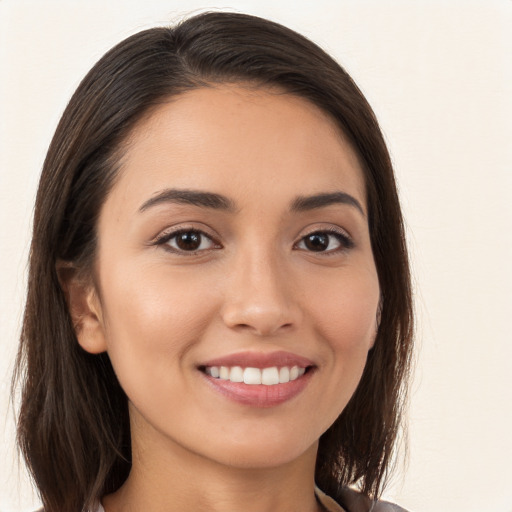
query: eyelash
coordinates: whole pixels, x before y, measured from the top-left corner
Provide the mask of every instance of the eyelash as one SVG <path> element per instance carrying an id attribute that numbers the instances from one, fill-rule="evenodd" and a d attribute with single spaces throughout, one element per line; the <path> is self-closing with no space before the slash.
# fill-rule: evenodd
<path id="1" fill-rule="evenodd" d="M 154 245 L 162 246 L 166 246 L 165 249 L 173 253 L 181 255 L 195 255 L 208 250 L 217 249 L 223 247 L 217 242 L 216 242 L 212 236 L 202 230 L 195 228 L 181 228 L 168 232 L 164 232 L 155 239 Z M 207 249 L 197 249 L 188 251 L 170 246 L 168 242 L 182 234 L 193 234 L 198 235 L 202 238 L 207 238 L 215 246 Z"/>
<path id="2" fill-rule="evenodd" d="M 191 256 L 200 254 L 202 252 L 222 248 L 221 244 L 215 241 L 213 237 L 207 233 L 197 228 L 180 228 L 169 232 L 165 232 L 160 235 L 154 240 L 153 245 L 166 246 L 165 249 L 175 254 Z M 355 245 L 352 239 L 343 231 L 333 228 L 313 230 L 302 237 L 298 242 L 294 244 L 294 249 L 303 250 L 307 252 L 316 253 L 326 256 L 334 255 L 347 250 L 352 249 Z M 198 235 L 202 238 L 207 238 L 215 246 L 205 249 L 197 249 L 188 251 L 183 249 L 171 247 L 169 242 L 180 235 L 185 233 Z M 304 243 L 307 238 L 315 235 L 324 235 L 335 237 L 339 243 L 339 247 L 325 251 L 317 251 L 298 248 L 299 244 Z M 327 245 L 330 245 L 330 240 Z"/>
<path id="3" fill-rule="evenodd" d="M 324 256 L 329 256 L 336 255 L 340 253 L 351 249 L 355 247 L 354 241 L 350 237 L 347 233 L 338 229 L 334 228 L 325 228 L 323 229 L 317 229 L 310 232 L 303 236 L 294 246 L 295 247 L 299 244 L 304 242 L 307 238 L 313 235 L 323 235 L 332 236 L 336 238 L 339 243 L 339 247 L 326 251 L 306 251 L 309 252 L 316 253 L 320 254 Z M 329 243 L 330 246 L 330 240 Z"/>

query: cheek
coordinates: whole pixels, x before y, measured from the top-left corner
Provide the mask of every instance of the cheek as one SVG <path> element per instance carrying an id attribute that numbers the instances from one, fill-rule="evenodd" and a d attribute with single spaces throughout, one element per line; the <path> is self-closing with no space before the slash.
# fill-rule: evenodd
<path id="1" fill-rule="evenodd" d="M 316 320 L 315 324 L 319 330 L 322 337 L 327 340 L 332 351 L 336 352 L 340 351 L 349 354 L 353 352 L 361 352 L 365 354 L 373 345 L 377 328 L 377 311 L 380 298 L 380 292 L 376 273 L 370 269 L 342 278 L 329 280 L 323 287 L 319 287 L 317 292 L 312 299 L 310 308 Z"/>
<path id="2" fill-rule="evenodd" d="M 129 389 L 135 385 L 140 386 L 147 377 L 146 386 L 159 381 L 149 377 L 157 375 L 164 381 L 170 378 L 172 368 L 186 363 L 186 354 L 206 328 L 215 308 L 216 300 L 207 293 L 209 287 L 201 286 L 203 293 L 199 292 L 196 281 L 183 273 L 171 273 L 156 267 L 140 265 L 138 269 L 124 269 L 120 265 L 107 272 L 102 282 L 105 291 L 104 302 L 104 321 L 108 352 L 122 385 L 130 397 Z"/>
<path id="3" fill-rule="evenodd" d="M 319 340 L 320 370 L 319 375 L 325 376 L 321 381 L 321 392 L 315 403 L 319 418 L 322 418 L 321 432 L 328 429 L 343 411 L 359 384 L 367 360 L 368 352 L 374 344 L 377 327 L 377 312 L 380 296 L 378 280 L 373 264 L 369 264 L 336 269 L 329 275 L 319 273 L 309 277 L 305 283 L 311 292 L 303 295 L 304 307 L 309 313 L 309 322 L 313 327 L 315 339 Z"/>

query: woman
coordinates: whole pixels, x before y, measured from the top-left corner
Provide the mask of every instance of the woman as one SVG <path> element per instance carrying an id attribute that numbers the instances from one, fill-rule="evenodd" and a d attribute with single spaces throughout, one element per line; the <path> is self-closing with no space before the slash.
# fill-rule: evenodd
<path id="1" fill-rule="evenodd" d="M 37 196 L 26 308 L 16 374 L 23 377 L 23 394 L 19 420 L 19 441 L 47 511 L 214 510 L 366 511 L 400 510 L 379 500 L 393 456 L 412 348 L 412 315 L 410 285 L 402 222 L 390 159 L 371 108 L 345 71 L 314 44 L 283 26 L 242 14 L 206 13 L 189 19 L 173 28 L 154 28 L 132 36 L 107 53 L 86 76 L 68 105 L 48 151 Z M 361 493 L 348 489 L 357 483 Z"/>

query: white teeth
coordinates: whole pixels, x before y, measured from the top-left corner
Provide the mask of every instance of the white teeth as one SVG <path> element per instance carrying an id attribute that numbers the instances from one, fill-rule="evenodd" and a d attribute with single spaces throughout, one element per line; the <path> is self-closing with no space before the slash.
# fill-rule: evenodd
<path id="1" fill-rule="evenodd" d="M 281 383 L 285 383 L 290 381 L 290 371 L 288 367 L 281 367 L 279 371 L 279 382 Z"/>
<path id="2" fill-rule="evenodd" d="M 270 368 L 266 368 L 261 371 L 261 380 L 262 384 L 267 385 L 272 385 L 279 384 L 279 372 L 277 368 L 278 367 L 272 367 Z"/>
<path id="3" fill-rule="evenodd" d="M 297 366 L 293 366 L 290 370 L 290 381 L 292 381 L 298 378 L 299 374 L 299 369 Z"/>
<path id="4" fill-rule="evenodd" d="M 245 368 L 243 375 L 243 380 L 245 384 L 256 385 L 261 384 L 262 373 L 260 369 L 254 368 L 252 368 L 248 367 L 250 368 Z"/>
<path id="5" fill-rule="evenodd" d="M 273 385 L 286 383 L 295 380 L 305 374 L 305 368 L 295 366 L 291 367 L 270 367 L 261 369 L 257 368 L 248 367 L 244 369 L 239 366 L 230 367 L 222 366 L 212 366 L 210 367 L 205 367 L 205 373 L 211 377 L 238 383 L 242 382 L 249 385 L 257 385 L 261 384 L 269 386 Z"/>
<path id="6" fill-rule="evenodd" d="M 244 371 L 241 367 L 237 366 L 231 368 L 229 376 L 229 380 L 232 382 L 243 382 L 244 380 Z"/>

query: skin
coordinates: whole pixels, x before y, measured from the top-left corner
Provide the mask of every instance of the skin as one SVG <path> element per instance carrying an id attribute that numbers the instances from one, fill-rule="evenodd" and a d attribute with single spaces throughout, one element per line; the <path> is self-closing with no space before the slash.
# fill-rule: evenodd
<path id="1" fill-rule="evenodd" d="M 92 285 L 72 280 L 66 285 L 80 345 L 90 353 L 108 352 L 117 375 L 129 399 L 133 453 L 132 473 L 119 491 L 102 499 L 107 512 L 128 511 L 311 511 L 319 509 L 314 497 L 314 466 L 319 437 L 344 409 L 359 381 L 376 333 L 376 320 L 380 292 L 368 231 L 363 174 L 355 153 L 330 118 L 306 100 L 274 91 L 224 85 L 190 91 L 162 105 L 138 125 L 129 141 L 119 176 L 100 213 L 98 228 L 99 244 Z M 210 387 L 198 367 L 203 361 L 243 351 L 269 353 L 282 350 L 310 359 L 315 365 L 306 387 L 294 398 L 274 407 L 254 407 L 234 402 Z M 234 204 L 231 211 L 167 201 L 142 206 L 168 188 L 211 192 L 224 195 Z M 334 192 L 347 193 L 360 204 L 336 203 L 303 211 L 293 211 L 290 206 L 297 197 Z M 195 229 L 206 233 L 197 252 L 176 251 L 176 238 L 160 245 L 154 240 L 176 228 Z M 312 251 L 303 240 L 309 233 L 334 229 L 351 239 L 350 245 L 328 233 L 328 250 Z"/>

